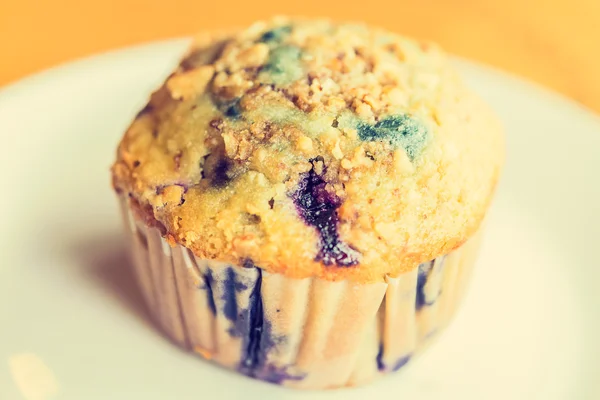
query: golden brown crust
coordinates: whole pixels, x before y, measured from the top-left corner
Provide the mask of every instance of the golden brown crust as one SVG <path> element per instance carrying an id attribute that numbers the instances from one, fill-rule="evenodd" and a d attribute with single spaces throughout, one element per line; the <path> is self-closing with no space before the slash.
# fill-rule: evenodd
<path id="1" fill-rule="evenodd" d="M 239 265 L 249 260 L 264 269 L 300 278 L 314 275 L 330 280 L 350 279 L 363 282 L 382 281 L 385 275 L 396 275 L 458 247 L 477 230 L 490 202 L 503 160 L 503 140 L 500 125 L 488 107 L 465 87 L 442 52 L 433 45 L 416 42 L 378 29 L 352 24 L 336 24 L 326 21 L 276 19 L 233 34 L 200 35 L 175 72 L 154 95 L 124 135 L 112 170 L 114 189 L 130 198 L 145 220 L 164 226 L 166 238 L 191 249 L 201 258 L 217 259 Z"/>

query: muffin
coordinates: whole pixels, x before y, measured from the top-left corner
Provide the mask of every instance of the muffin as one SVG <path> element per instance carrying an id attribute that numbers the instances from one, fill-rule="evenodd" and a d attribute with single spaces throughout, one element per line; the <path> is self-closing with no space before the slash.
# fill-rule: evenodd
<path id="1" fill-rule="evenodd" d="M 260 380 L 297 388 L 320 389 L 363 384 L 405 365 L 448 324 L 465 292 L 478 249 L 482 222 L 491 200 L 503 160 L 503 139 L 500 125 L 491 110 L 465 86 L 442 51 L 433 45 L 360 24 L 345 24 L 322 20 L 276 18 L 233 33 L 199 35 L 174 71 L 132 122 L 119 145 L 112 175 L 128 231 L 136 277 L 148 307 L 158 326 L 177 344 L 221 365 Z"/>

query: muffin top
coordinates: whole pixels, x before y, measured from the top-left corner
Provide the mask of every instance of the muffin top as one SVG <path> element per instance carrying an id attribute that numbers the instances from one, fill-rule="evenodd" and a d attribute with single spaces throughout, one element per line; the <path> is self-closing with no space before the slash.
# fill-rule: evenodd
<path id="1" fill-rule="evenodd" d="M 503 157 L 502 130 L 490 109 L 468 90 L 438 47 L 360 24 L 340 24 L 329 21 L 278 18 L 232 33 L 199 35 L 179 65 L 138 114 L 121 141 L 112 171 L 115 191 L 127 196 L 138 217 L 161 230 L 170 243 L 184 245 L 201 258 L 216 259 L 241 266 L 254 265 L 293 277 L 319 277 L 330 280 L 350 279 L 361 282 L 379 282 L 460 247 L 479 227 L 496 184 Z"/>

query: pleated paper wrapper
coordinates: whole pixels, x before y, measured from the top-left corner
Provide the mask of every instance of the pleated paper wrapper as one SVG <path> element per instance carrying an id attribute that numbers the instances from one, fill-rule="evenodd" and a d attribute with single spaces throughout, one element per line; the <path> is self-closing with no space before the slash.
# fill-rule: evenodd
<path id="1" fill-rule="evenodd" d="M 451 319 L 465 291 L 479 246 L 479 233 L 458 249 L 399 276 L 380 283 L 360 284 L 347 281 L 332 282 L 317 278 L 294 279 L 254 267 L 240 267 L 213 260 L 198 259 L 187 247 L 168 245 L 158 230 L 135 218 L 125 199 L 121 199 L 122 211 L 126 223 L 135 275 L 147 306 L 157 326 L 177 344 L 225 367 L 264 381 L 297 388 L 320 389 L 360 385 L 371 381 L 379 376 L 399 369 L 426 347 L 428 343 Z"/>

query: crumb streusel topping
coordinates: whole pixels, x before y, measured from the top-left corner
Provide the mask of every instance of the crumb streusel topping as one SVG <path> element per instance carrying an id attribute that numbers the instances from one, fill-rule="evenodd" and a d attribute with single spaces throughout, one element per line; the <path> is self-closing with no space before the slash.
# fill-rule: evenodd
<path id="1" fill-rule="evenodd" d="M 329 280 L 348 279 L 372 283 L 414 268 L 460 246 L 478 228 L 489 203 L 503 159 L 503 141 L 500 126 L 489 108 L 467 89 L 439 48 L 365 25 L 333 23 L 329 21 L 278 18 L 235 33 L 198 35 L 185 58 L 130 125 L 119 147 L 113 170 L 114 188 L 128 197 L 141 218 L 162 229 L 169 241 L 188 247 L 199 257 L 222 260 L 242 266 L 247 262 L 294 277 L 319 276 Z"/>

